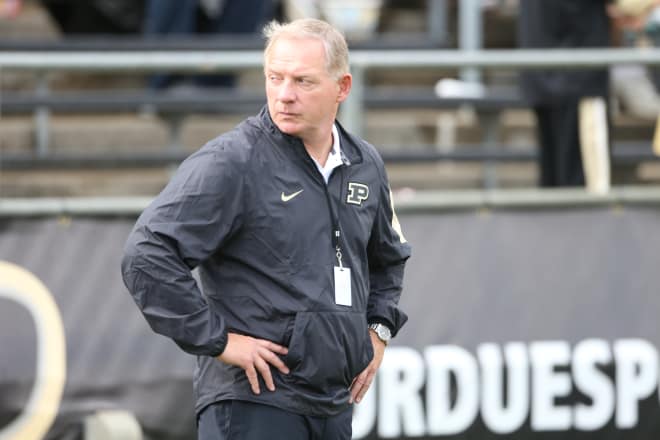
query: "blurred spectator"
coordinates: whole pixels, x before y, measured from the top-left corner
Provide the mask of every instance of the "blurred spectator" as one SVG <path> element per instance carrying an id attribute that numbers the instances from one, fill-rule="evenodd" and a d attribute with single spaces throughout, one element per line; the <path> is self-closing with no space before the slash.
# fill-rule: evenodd
<path id="1" fill-rule="evenodd" d="M 625 27 L 631 27 L 638 28 L 644 25 L 647 16 L 652 10 L 656 6 L 660 5 L 660 1 L 656 0 L 615 0 L 608 7 L 611 16 L 613 20 L 624 20 L 628 22 L 622 26 Z M 634 23 L 636 20 L 637 24 Z"/>
<path id="2" fill-rule="evenodd" d="M 650 76 L 647 67 L 642 65 L 633 64 L 631 65 L 619 65 L 611 67 L 611 76 L 612 92 L 619 111 L 627 115 L 640 119 L 648 121 L 655 121 L 660 114 L 660 96 Z"/>
<path id="3" fill-rule="evenodd" d="M 22 4 L 22 0 L 0 0 L 0 18 L 13 18 L 17 16 L 20 12 Z"/>
<path id="4" fill-rule="evenodd" d="M 331 24 L 341 31 L 349 41 L 367 39 L 371 38 L 376 31 L 379 23 L 384 0 L 282 0 L 284 14 L 289 21 L 301 18 L 320 18 Z M 406 3 L 415 3 L 410 0 L 406 0 Z"/>
<path id="5" fill-rule="evenodd" d="M 144 10 L 144 0 L 88 0 L 84 1 L 68 0 L 40 0 L 43 5 L 56 22 L 62 33 L 66 35 L 71 34 L 139 34 L 141 27 Z"/>
<path id="6" fill-rule="evenodd" d="M 611 77 L 612 93 L 618 110 L 633 117 L 649 121 L 655 121 L 660 114 L 660 95 L 656 86 L 653 82 L 649 68 L 643 65 L 634 64 L 612 66 L 611 71 Z M 610 14 L 617 28 L 615 36 L 616 44 L 625 47 L 634 47 L 639 45 L 654 44 L 652 37 L 657 33 L 657 28 L 660 24 L 660 0 L 617 0 L 610 8 Z"/>
<path id="7" fill-rule="evenodd" d="M 606 98 L 608 94 L 608 69 L 590 69 L 586 70 L 566 70 L 526 71 L 521 74 L 521 86 L 523 95 L 533 107 L 537 120 L 537 130 L 540 147 L 539 157 L 540 185 L 544 187 L 563 186 L 582 186 L 585 181 L 580 140 L 579 119 L 580 101 L 586 97 Z M 520 2 L 518 37 L 519 47 L 527 49 L 562 48 L 593 48 L 610 46 L 610 24 L 606 9 L 607 0 L 525 0 Z"/>
<path id="8" fill-rule="evenodd" d="M 184 35 L 241 34 L 258 33 L 265 23 L 274 17 L 275 9 L 275 0 L 147 0 L 143 33 L 148 38 L 162 37 L 164 35 Z M 178 84 L 187 85 L 188 81 L 197 86 L 218 87 L 225 87 L 234 85 L 235 80 L 233 75 L 216 74 L 212 75 L 198 75 L 190 77 L 179 75 L 155 75 L 150 78 L 150 87 L 154 89 L 162 89 Z"/>

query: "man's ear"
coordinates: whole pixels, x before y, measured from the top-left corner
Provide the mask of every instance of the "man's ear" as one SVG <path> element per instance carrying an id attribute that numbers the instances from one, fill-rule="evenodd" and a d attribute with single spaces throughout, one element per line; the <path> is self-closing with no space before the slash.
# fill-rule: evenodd
<path id="1" fill-rule="evenodd" d="M 348 96 L 350 92 L 352 85 L 352 76 L 350 73 L 346 73 L 338 80 L 339 92 L 337 98 L 337 102 L 340 103 L 344 101 Z"/>

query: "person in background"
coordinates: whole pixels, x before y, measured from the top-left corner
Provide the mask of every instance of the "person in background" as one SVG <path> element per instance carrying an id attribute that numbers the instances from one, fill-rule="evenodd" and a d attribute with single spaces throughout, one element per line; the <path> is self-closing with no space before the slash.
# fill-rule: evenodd
<path id="1" fill-rule="evenodd" d="M 22 0 L 0 0 L 0 18 L 9 18 L 7 19 L 15 18 L 20 13 L 22 6 Z"/>
<path id="2" fill-rule="evenodd" d="M 607 101 L 609 80 L 607 68 L 574 70 L 532 70 L 522 72 L 520 82 L 522 94 L 533 108 L 536 117 L 539 146 L 539 183 L 541 187 L 583 186 L 585 182 L 579 132 L 579 105 L 582 98 L 597 97 Z M 610 21 L 608 16 L 606 0 L 525 0 L 519 2 L 518 46 L 525 49 L 546 49 L 603 48 L 610 46 Z"/>
<path id="3" fill-rule="evenodd" d="M 89 36 L 108 36 L 117 35 L 126 36 L 139 35 L 144 13 L 144 0 L 89 0 L 84 2 L 73 0 L 40 0 L 41 5 L 46 9 L 57 25 L 63 36 L 67 37 L 72 36 L 82 37 Z"/>
<path id="4" fill-rule="evenodd" d="M 612 94 L 620 112 L 641 120 L 651 121 L 655 122 L 660 115 L 660 94 L 656 85 L 653 81 L 652 74 L 648 66 L 637 64 L 624 64 L 612 66 L 610 70 Z M 653 37 L 657 32 L 657 27 L 660 22 L 660 0 L 617 0 L 608 6 L 612 20 L 615 25 L 614 44 L 621 47 L 635 47 L 645 45 L 654 45 Z"/>
<path id="5" fill-rule="evenodd" d="M 284 25 L 273 22 L 265 28 L 264 67 L 267 103 L 260 113 L 208 143 L 184 161 L 168 185 L 142 213 L 127 240 L 121 267 L 124 282 L 152 329 L 173 339 L 183 350 L 198 357 L 194 383 L 199 439 L 285 440 L 312 439 L 345 440 L 351 439 L 352 406 L 363 398 L 380 366 L 387 342 L 397 334 L 408 318 L 399 306 L 405 264 L 411 252 L 395 213 L 384 163 L 373 146 L 347 132 L 336 119 L 339 106 L 348 96 L 352 85 L 346 41 L 339 30 L 318 19 L 300 19 Z M 198 268 L 199 287 L 190 271 Z"/>
<path id="6" fill-rule="evenodd" d="M 146 38 L 159 38 L 175 36 L 182 37 L 194 35 L 215 35 L 258 34 L 260 28 L 268 21 L 275 17 L 275 0 L 146 0 L 143 34 Z M 149 87 L 156 90 L 163 89 L 186 82 L 193 83 L 188 85 L 207 87 L 230 87 L 235 85 L 235 76 L 230 74 L 219 74 L 188 76 L 159 74 L 149 77 Z"/>

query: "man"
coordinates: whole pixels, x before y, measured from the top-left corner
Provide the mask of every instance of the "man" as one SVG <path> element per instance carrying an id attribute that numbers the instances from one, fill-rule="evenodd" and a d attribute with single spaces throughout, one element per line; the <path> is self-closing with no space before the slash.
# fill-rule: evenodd
<path id="1" fill-rule="evenodd" d="M 411 252 L 395 215 L 383 162 L 372 145 L 347 133 L 335 119 L 339 104 L 347 98 L 351 88 L 346 41 L 336 29 L 319 20 L 303 19 L 284 25 L 272 23 L 266 27 L 265 70 L 267 105 L 258 116 L 249 118 L 231 131 L 216 138 L 184 161 L 170 183 L 142 214 L 127 242 L 121 270 L 126 284 L 153 330 L 171 338 L 184 350 L 199 357 L 194 382 L 199 439 L 350 439 L 353 402 L 361 401 L 381 363 L 386 342 L 397 333 L 408 318 L 397 306 L 401 291 L 404 265 Z M 198 267 L 203 296 L 190 272 Z"/>

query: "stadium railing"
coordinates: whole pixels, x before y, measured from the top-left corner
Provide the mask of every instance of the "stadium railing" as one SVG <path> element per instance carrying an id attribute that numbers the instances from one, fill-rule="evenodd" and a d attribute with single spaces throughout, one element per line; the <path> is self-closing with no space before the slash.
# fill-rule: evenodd
<path id="1" fill-rule="evenodd" d="M 12 94 L 5 92 L 0 97 L 1 114 L 34 113 L 37 126 L 35 155 L 3 155 L 3 168 L 19 168 L 31 166 L 120 166 L 125 163 L 157 166 L 180 161 L 186 153 L 176 149 L 165 150 L 157 155 L 135 153 L 129 156 L 108 155 L 89 157 L 79 155 L 68 157 L 51 155 L 48 148 L 48 116 L 51 111 L 68 112 L 108 112 L 126 110 L 137 111 L 148 106 L 170 121 L 172 143 L 176 142 L 181 117 L 187 113 L 253 112 L 266 102 L 262 93 L 237 89 L 215 92 L 201 91 L 184 94 L 153 93 L 146 90 L 118 91 L 51 92 L 48 87 L 48 73 L 57 71 L 80 72 L 110 72 L 126 74 L 156 72 L 238 72 L 262 67 L 262 54 L 254 39 L 225 41 L 216 39 L 207 46 L 182 40 L 129 42 L 119 40 L 110 45 L 105 41 L 58 42 L 46 47 L 36 44 L 9 48 L 0 44 L 0 71 L 29 71 L 39 74 L 41 84 L 33 92 Z M 420 48 L 419 42 L 401 41 L 395 46 L 381 40 L 380 45 L 353 48 L 351 53 L 352 93 L 341 109 L 344 125 L 355 133 L 363 133 L 365 111 L 371 109 L 393 109 L 420 108 L 441 110 L 468 106 L 481 114 L 485 133 L 481 149 L 465 151 L 409 151 L 403 148 L 384 153 L 385 160 L 400 162 L 443 160 L 493 162 L 534 160 L 535 151 L 512 150 L 498 144 L 497 116 L 503 109 L 526 108 L 527 104 L 514 92 L 486 89 L 484 96 L 472 97 L 437 98 L 430 90 L 389 87 L 367 87 L 367 72 L 417 69 L 437 71 L 475 67 L 486 69 L 577 69 L 631 63 L 660 66 L 660 48 L 552 50 L 461 50 Z M 655 159 L 649 142 L 614 145 L 613 158 L 615 162 L 636 162 Z M 486 179 L 485 187 L 494 186 L 494 179 Z"/>

